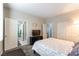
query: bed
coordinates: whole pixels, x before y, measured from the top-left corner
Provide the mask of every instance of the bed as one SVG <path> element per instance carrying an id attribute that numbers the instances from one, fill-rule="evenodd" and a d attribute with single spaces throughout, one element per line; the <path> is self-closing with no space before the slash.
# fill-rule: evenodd
<path id="1" fill-rule="evenodd" d="M 75 45 L 74 42 L 71 42 L 71 41 L 61 40 L 61 39 L 56 39 L 56 38 L 48 38 L 48 39 L 41 40 L 34 43 L 34 44 L 33 46 L 32 49 L 35 52 L 41 56 L 68 56 L 70 54 L 71 55 L 70 53 L 72 52 L 73 48 Z M 72 54 L 72 55 L 74 55 Z"/>

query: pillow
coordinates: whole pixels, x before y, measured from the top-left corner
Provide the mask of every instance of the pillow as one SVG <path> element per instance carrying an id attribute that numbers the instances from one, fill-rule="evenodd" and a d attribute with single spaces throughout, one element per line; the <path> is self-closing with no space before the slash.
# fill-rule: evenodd
<path id="1" fill-rule="evenodd" d="M 75 44 L 72 51 L 70 51 L 72 52 L 67 55 L 69 56 L 79 56 L 79 42 Z"/>

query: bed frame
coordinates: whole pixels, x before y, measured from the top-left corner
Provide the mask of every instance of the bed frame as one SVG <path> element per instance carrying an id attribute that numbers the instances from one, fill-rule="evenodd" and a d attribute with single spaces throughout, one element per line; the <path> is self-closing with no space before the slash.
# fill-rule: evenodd
<path id="1" fill-rule="evenodd" d="M 34 56 L 42 56 L 34 50 L 33 51 Z"/>

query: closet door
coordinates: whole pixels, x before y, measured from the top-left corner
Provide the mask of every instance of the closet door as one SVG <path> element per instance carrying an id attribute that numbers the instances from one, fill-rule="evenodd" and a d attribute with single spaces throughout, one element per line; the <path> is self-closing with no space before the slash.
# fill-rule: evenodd
<path id="1" fill-rule="evenodd" d="M 18 26 L 17 28 L 17 23 L 16 19 L 9 18 L 5 18 L 5 44 L 4 42 L 5 46 L 5 50 L 11 49 L 17 47 L 17 30 Z"/>
<path id="2" fill-rule="evenodd" d="M 67 26 L 66 22 L 61 22 L 57 24 L 57 38 L 60 39 L 66 39 L 66 26 Z"/>

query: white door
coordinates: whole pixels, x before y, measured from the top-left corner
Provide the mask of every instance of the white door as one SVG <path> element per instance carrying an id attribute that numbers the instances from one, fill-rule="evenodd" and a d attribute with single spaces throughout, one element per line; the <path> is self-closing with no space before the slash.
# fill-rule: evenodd
<path id="1" fill-rule="evenodd" d="M 17 28 L 17 23 L 16 19 L 9 18 L 5 18 L 5 50 L 11 49 L 17 47 L 17 30 L 18 26 Z"/>
<path id="2" fill-rule="evenodd" d="M 62 39 L 66 39 L 67 35 L 67 30 L 66 32 L 67 27 L 67 23 L 65 22 L 60 22 L 62 23 L 58 23 L 57 26 L 57 38 Z"/>

